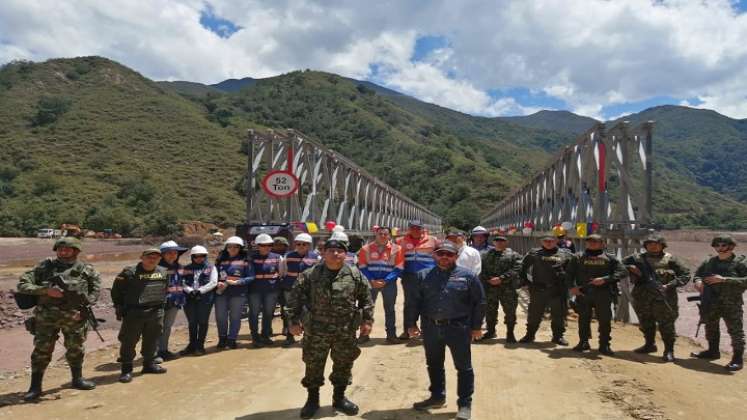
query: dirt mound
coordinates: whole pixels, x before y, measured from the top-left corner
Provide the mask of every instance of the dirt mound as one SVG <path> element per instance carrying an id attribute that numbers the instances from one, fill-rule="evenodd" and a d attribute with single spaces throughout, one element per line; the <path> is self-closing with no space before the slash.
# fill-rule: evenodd
<path id="1" fill-rule="evenodd" d="M 9 290 L 0 291 L 0 329 L 5 329 L 14 327 L 23 324 L 26 315 L 32 311 L 30 310 L 23 310 L 19 309 L 15 302 L 13 295 L 13 291 Z"/>

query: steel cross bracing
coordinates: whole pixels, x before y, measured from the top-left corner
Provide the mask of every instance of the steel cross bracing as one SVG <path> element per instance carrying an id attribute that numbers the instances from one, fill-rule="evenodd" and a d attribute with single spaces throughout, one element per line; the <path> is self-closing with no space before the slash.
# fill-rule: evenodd
<path id="1" fill-rule="evenodd" d="M 271 130 L 264 134 L 249 129 L 247 143 L 249 175 L 247 193 L 247 223 L 299 222 L 315 222 L 322 228 L 329 219 L 344 226 L 349 233 L 369 234 L 373 225 L 404 228 L 411 219 L 420 219 L 431 232 L 441 232 L 441 221 L 440 217 L 370 174 L 345 157 L 293 130 Z M 287 170 L 289 157 L 292 161 L 292 170 L 301 182 L 296 194 L 284 199 L 271 199 L 262 189 L 260 183 L 264 175 L 271 170 Z"/>
<path id="2" fill-rule="evenodd" d="M 555 225 L 564 224 L 569 227 L 567 236 L 575 242 L 577 249 L 583 249 L 582 239 L 575 236 L 575 227 L 580 223 L 596 227 L 595 233 L 600 233 L 607 238 L 609 250 L 622 257 L 639 250 L 641 238 L 649 232 L 648 228 L 652 222 L 652 132 L 654 123 L 649 121 L 634 128 L 626 120 L 609 129 L 603 124 L 598 124 L 579 137 L 575 145 L 566 147 L 547 167 L 536 174 L 531 181 L 517 189 L 497 205 L 481 222 L 483 226 L 510 231 L 515 227 L 517 234 L 508 234 L 510 246 L 520 252 L 528 252 L 531 248 L 539 246 L 538 236 L 551 231 Z M 630 284 L 626 280 L 621 286 L 623 294 L 616 317 L 620 320 L 629 321 Z M 527 235 L 521 232 L 527 222 L 533 223 L 533 229 Z"/>

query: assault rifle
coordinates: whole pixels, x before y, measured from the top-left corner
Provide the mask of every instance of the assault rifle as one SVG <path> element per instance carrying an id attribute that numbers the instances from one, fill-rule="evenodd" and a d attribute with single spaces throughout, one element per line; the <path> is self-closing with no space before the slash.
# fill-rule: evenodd
<path id="1" fill-rule="evenodd" d="M 712 287 L 704 282 L 703 285 L 703 292 L 699 295 L 689 296 L 685 299 L 689 302 L 700 302 L 696 304 L 699 314 L 698 326 L 697 324 L 695 337 L 699 337 L 698 336 L 701 325 L 705 324 L 706 315 L 711 304 L 715 297 L 715 292 Z M 702 278 L 710 277 L 712 274 L 702 274 Z"/>
<path id="2" fill-rule="evenodd" d="M 656 291 L 671 314 L 675 315 L 674 311 L 668 302 L 667 297 L 656 279 L 655 273 L 653 269 L 645 258 L 641 256 L 642 264 L 640 264 L 641 271 L 641 275 L 636 283 L 644 286 Z"/>
<path id="3" fill-rule="evenodd" d="M 71 293 L 77 296 L 81 302 L 79 308 L 81 314 L 91 328 L 103 343 L 105 341 L 98 329 L 100 324 L 106 321 L 96 317 L 89 302 L 86 294 L 79 290 L 71 290 L 69 286 L 65 282 L 62 275 L 56 275 L 50 278 L 50 284 L 64 293 Z"/>

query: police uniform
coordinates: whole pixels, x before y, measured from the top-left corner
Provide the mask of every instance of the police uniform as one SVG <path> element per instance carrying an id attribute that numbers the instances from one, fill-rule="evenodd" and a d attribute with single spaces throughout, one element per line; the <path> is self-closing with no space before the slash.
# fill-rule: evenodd
<path id="1" fill-rule="evenodd" d="M 22 275 L 17 286 L 17 293 L 38 296 L 38 301 L 34 313 L 35 330 L 34 335 L 34 349 L 31 356 L 32 384 L 26 399 L 31 400 L 36 399 L 41 393 L 41 384 L 44 373 L 50 362 L 60 331 L 63 336 L 66 349 L 65 357 L 70 367 L 73 379 L 72 384 L 77 389 L 93 389 L 94 383 L 82 379 L 82 367 L 85 351 L 84 346 L 87 334 L 87 321 L 80 313 L 81 307 L 94 304 L 99 298 L 101 284 L 100 275 L 91 265 L 78 261 L 70 263 L 56 258 L 48 258 L 39 263 L 31 270 Z M 55 242 L 53 250 L 63 247 L 70 247 L 81 251 L 80 242 L 74 238 L 63 238 Z M 59 287 L 63 292 L 61 299 L 48 296 L 48 290 L 53 287 Z"/>
<path id="2" fill-rule="evenodd" d="M 437 266 L 429 270 L 419 272 L 411 297 L 406 302 L 405 312 L 406 316 L 405 324 L 409 328 L 415 327 L 420 317 L 431 395 L 427 402 L 437 401 L 443 402 L 445 398 L 445 373 L 444 369 L 445 347 L 449 348 L 457 373 L 458 381 L 457 390 L 459 407 L 470 407 L 474 390 L 474 375 L 471 359 L 471 332 L 481 328 L 485 313 L 485 292 L 476 275 L 469 270 L 456 266 L 446 271 Z M 456 248 L 451 244 L 453 252 L 457 252 Z M 437 249 L 443 249 L 444 245 L 440 245 Z M 416 403 L 415 408 L 421 403 Z"/>
<path id="3" fill-rule="evenodd" d="M 142 338 L 141 353 L 143 357 L 143 373 L 162 373 L 166 370 L 153 362 L 156 352 L 157 344 L 163 328 L 164 306 L 169 280 L 168 272 L 164 267 L 158 266 L 152 271 L 148 272 L 143 269 L 141 262 L 134 267 L 127 267 L 115 278 L 111 292 L 112 299 L 118 319 L 122 321 L 118 338 L 120 342 L 121 382 L 129 382 L 136 353 L 135 349 L 137 342 Z"/>
<path id="4" fill-rule="evenodd" d="M 591 336 L 591 326 L 592 310 L 598 319 L 599 349 L 602 354 L 613 355 L 610 345 L 611 336 L 612 304 L 617 297 L 617 283 L 627 276 L 627 271 L 620 261 L 613 255 L 601 250 L 587 250 L 577 254 L 570 262 L 567 268 L 569 288 L 579 288 L 581 294 L 576 296 L 576 309 L 579 315 L 578 324 L 579 343 L 573 350 L 582 351 L 590 349 L 588 342 Z M 604 280 L 604 284 L 597 286 L 591 284 L 592 279 L 600 278 Z M 593 240 L 604 241 L 600 235 L 590 235 L 586 241 Z"/>
<path id="5" fill-rule="evenodd" d="M 557 344 L 568 345 L 563 337 L 565 330 L 565 317 L 567 293 L 565 268 L 574 255 L 566 249 L 557 247 L 549 250 L 543 247 L 531 250 L 523 259 L 520 275 L 522 282 L 529 285 L 530 300 L 528 310 L 527 333 L 519 342 L 526 343 L 533 342 L 543 316 L 546 306 L 550 306 L 551 318 L 552 341 Z"/>
<path id="6" fill-rule="evenodd" d="M 309 400 L 301 413 L 304 418 L 318 410 L 319 389 L 324 383 L 324 367 L 329 354 L 333 363 L 332 373 L 329 378 L 334 387 L 334 406 L 351 415 L 357 414 L 357 407 L 346 399 L 344 395 L 346 387 L 351 383 L 353 362 L 361 353 L 357 345 L 356 332 L 362 322 L 373 323 L 373 304 L 371 298 L 370 285 L 356 267 L 345 264 L 337 271 L 332 271 L 322 262 L 300 274 L 289 296 L 286 312 L 293 325 L 302 325 L 304 330 L 302 359 L 305 363 L 305 375 L 301 382 L 309 391 Z M 347 250 L 346 245 L 337 241 L 328 241 L 325 245 Z"/>
<path id="7" fill-rule="evenodd" d="M 716 256 L 707 259 L 698 267 L 693 280 L 703 282 L 703 292 L 701 296 L 701 322 L 705 323 L 705 333 L 709 344 L 708 350 L 698 353 L 694 353 L 693 356 L 706 359 L 720 359 L 720 330 L 719 321 L 723 318 L 731 339 L 733 354 L 731 362 L 726 365 L 727 370 L 735 371 L 742 369 L 745 344 L 745 336 L 743 326 L 743 294 L 747 287 L 747 258 L 743 255 L 738 256 L 732 253 L 729 257 L 723 260 Z M 721 235 L 714 238 L 711 245 L 715 247 L 719 244 L 736 245 L 735 241 L 729 235 Z M 706 284 L 703 279 L 717 274 L 725 279 L 722 283 Z"/>
<path id="8" fill-rule="evenodd" d="M 638 353 L 649 353 L 657 351 L 655 340 L 657 324 L 665 347 L 663 358 L 667 361 L 674 361 L 675 323 L 678 316 L 678 309 L 677 288 L 683 286 L 689 281 L 690 271 L 679 260 L 669 253 L 663 251 L 657 255 L 647 252 L 637 253 L 624 259 L 623 263 L 627 266 L 634 266 L 641 272 L 641 276 L 630 274 L 635 287 L 632 291 L 633 305 L 640 322 L 639 329 L 644 333 L 645 343 L 642 347 L 633 350 Z M 644 245 L 649 242 L 660 242 L 665 249 L 666 241 L 660 235 L 652 235 L 644 241 Z"/>
<path id="9" fill-rule="evenodd" d="M 494 338 L 499 308 L 502 304 L 504 315 L 504 320 L 507 330 L 507 343 L 515 343 L 514 328 L 516 321 L 516 313 L 518 302 L 519 273 L 522 259 L 520 254 L 509 248 L 501 251 L 491 247 L 482 257 L 482 270 L 479 276 L 484 288 L 487 300 L 486 317 L 486 332 L 482 339 Z M 492 277 L 501 277 L 501 285 L 493 285 L 488 282 Z M 506 240 L 506 237 L 496 237 L 496 240 Z"/>

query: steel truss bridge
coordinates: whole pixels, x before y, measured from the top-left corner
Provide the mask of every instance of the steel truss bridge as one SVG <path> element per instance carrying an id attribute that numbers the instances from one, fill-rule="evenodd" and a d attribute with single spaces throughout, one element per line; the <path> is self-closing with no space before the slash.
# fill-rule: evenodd
<path id="1" fill-rule="evenodd" d="M 262 133 L 249 129 L 246 145 L 248 156 L 248 174 L 246 194 L 246 219 L 248 223 L 287 222 L 314 222 L 322 229 L 327 221 L 334 221 L 346 228 L 346 232 L 356 235 L 367 236 L 371 234 L 371 227 L 375 225 L 404 228 L 411 219 L 420 219 L 431 232 L 441 233 L 441 218 L 434 213 L 372 175 L 345 157 L 293 130 L 272 130 Z M 301 183 L 296 194 L 284 199 L 271 199 L 262 189 L 260 183 L 264 175 L 273 170 L 287 171 L 289 167 Z"/>
<path id="2" fill-rule="evenodd" d="M 530 181 L 516 189 L 494 207 L 480 222 L 484 227 L 516 233 L 508 235 L 511 247 L 523 253 L 539 245 L 538 237 L 548 233 L 558 224 L 566 225 L 569 239 L 573 240 L 578 250 L 583 250 L 582 237 L 588 233 L 600 233 L 607 239 L 608 249 L 622 258 L 640 249 L 642 238 L 648 234 L 652 221 L 652 134 L 654 123 L 650 121 L 633 128 L 626 120 L 609 128 L 604 124 L 598 124 L 579 137 L 575 145 L 565 147 L 548 166 L 534 175 Z M 632 313 L 629 309 L 631 284 L 626 280 L 621 285 L 622 295 L 615 319 L 629 321 Z"/>

